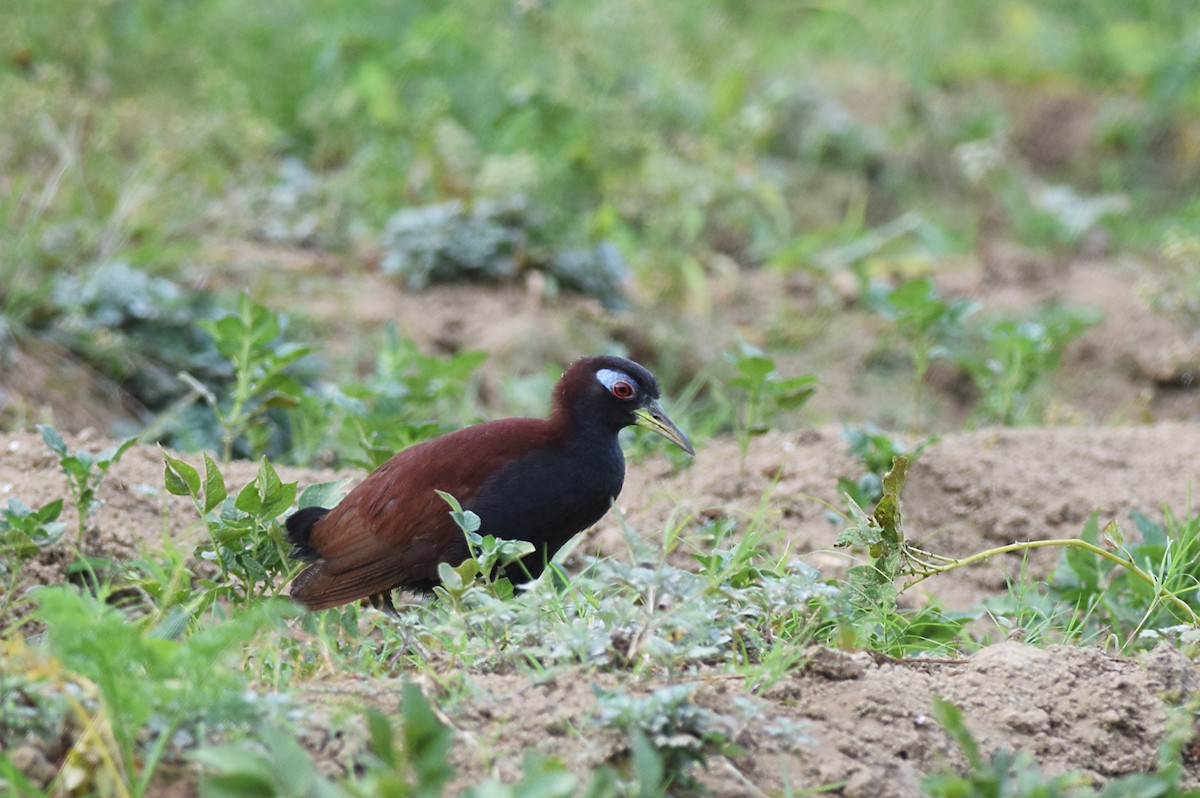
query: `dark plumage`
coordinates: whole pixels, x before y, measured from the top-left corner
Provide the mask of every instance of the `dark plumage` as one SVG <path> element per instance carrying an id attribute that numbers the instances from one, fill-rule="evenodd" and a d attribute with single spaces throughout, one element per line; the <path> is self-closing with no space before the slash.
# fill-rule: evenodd
<path id="1" fill-rule="evenodd" d="M 625 467 L 617 435 L 623 427 L 637 425 L 652 429 L 694 455 L 690 442 L 659 407 L 659 385 L 651 373 L 635 362 L 616 357 L 592 357 L 573 362 L 556 385 L 549 419 L 510 418 L 478 424 L 408 448 L 381 465 L 332 509 L 307 508 L 289 516 L 286 525 L 293 556 L 311 563 L 292 581 L 291 596 L 313 610 L 367 598 L 376 606 L 391 607 L 390 591 L 400 588 L 427 592 L 438 582 L 438 563 L 459 564 L 468 557 L 467 543 L 436 490 L 447 491 L 482 518 L 481 533 L 533 542 L 537 549 L 520 563 L 536 578 L 554 553 L 576 534 L 596 523 L 607 511 L 622 489 Z"/>

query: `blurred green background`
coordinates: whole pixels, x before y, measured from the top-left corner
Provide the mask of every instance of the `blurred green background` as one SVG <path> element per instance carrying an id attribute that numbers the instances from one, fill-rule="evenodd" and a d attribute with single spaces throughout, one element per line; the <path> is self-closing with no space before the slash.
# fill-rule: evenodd
<path id="1" fill-rule="evenodd" d="M 595 296 L 609 308 L 704 308 L 706 279 L 769 269 L 828 281 L 836 271 L 917 276 L 954 269 L 1000 239 L 1037 252 L 1123 251 L 1153 261 L 1165 247 L 1196 239 L 1200 216 L 1200 6 L 1190 0 L 724 2 L 717 0 L 382 2 L 183 0 L 8 0 L 0 27 L 0 342 L 9 363 L 39 343 L 118 384 L 144 423 L 186 394 L 173 375 L 184 369 L 211 387 L 229 373 L 195 320 L 220 315 L 240 288 L 270 289 L 270 307 L 304 318 L 304 281 L 238 274 L 247 242 L 378 267 L 415 289 L 440 280 L 520 281 L 536 271 L 558 289 Z M 32 419 L 9 408 L 4 426 L 22 426 Z"/>

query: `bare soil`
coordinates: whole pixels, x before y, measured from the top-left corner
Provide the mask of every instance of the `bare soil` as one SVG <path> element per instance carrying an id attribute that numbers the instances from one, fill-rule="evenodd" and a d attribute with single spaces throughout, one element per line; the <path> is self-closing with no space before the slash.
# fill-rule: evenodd
<path id="1" fill-rule="evenodd" d="M 1051 387 L 1053 427 L 961 431 L 971 400 L 952 375 L 936 375 L 921 413 L 925 427 L 942 432 L 913 465 L 904 495 L 907 535 L 939 553 L 957 557 L 1018 540 L 1076 536 L 1091 512 L 1127 525 L 1129 510 L 1186 512 L 1200 477 L 1200 399 L 1193 376 L 1200 361 L 1196 331 L 1152 309 L 1144 265 L 1117 259 L 1061 262 L 1024 253 L 994 254 L 941 280 L 946 294 L 983 297 L 990 307 L 1027 309 L 1043 299 L 1067 299 L 1101 308 L 1107 320 L 1074 345 Z M 1036 648 L 1011 639 L 960 660 L 895 661 L 861 652 L 814 651 L 809 661 L 760 694 L 726 673 L 701 671 L 689 676 L 699 704 L 735 721 L 729 733 L 745 754 L 715 757 L 697 777 L 713 796 L 778 795 L 786 790 L 838 784 L 833 794 L 878 798 L 919 796 L 922 775 L 962 760 L 930 713 L 935 694 L 960 705 L 984 752 L 1028 750 L 1048 772 L 1081 771 L 1096 782 L 1151 767 L 1173 711 L 1196 695 L 1200 676 L 1192 660 L 1167 645 L 1134 660 L 1085 647 Z M 714 281 L 710 311 L 685 315 L 678 324 L 696 332 L 679 362 L 698 369 L 738 333 L 751 340 L 778 340 L 788 329 L 803 339 L 780 368 L 820 373 L 823 384 L 806 418 L 753 440 L 742 470 L 734 440 L 704 441 L 693 464 L 677 470 L 660 454 L 632 463 L 618 513 L 644 537 L 653 540 L 670 518 L 748 518 L 763 513 L 780 532 L 773 545 L 790 548 L 833 577 L 843 572 L 851 556 L 831 546 L 839 528 L 826 511 L 840 506 L 836 477 L 857 477 L 862 470 L 847 454 L 839 423 L 870 418 L 902 428 L 913 420 L 906 396 L 872 375 L 879 329 L 843 307 L 832 313 L 803 278 L 757 273 L 739 281 Z M 312 309 L 342 341 L 347 307 L 353 302 L 358 330 L 390 320 L 428 349 L 483 348 L 492 355 L 489 370 L 515 368 L 593 350 L 606 340 L 621 340 L 636 356 L 661 352 L 665 344 L 654 321 L 608 314 L 586 300 L 548 301 L 525 289 L 439 288 L 415 297 L 374 276 L 337 296 L 313 287 Z M 564 672 L 542 681 L 518 674 L 472 674 L 446 716 L 459 738 L 454 755 L 464 785 L 489 772 L 506 778 L 519 774 L 521 749 L 532 746 L 577 768 L 623 759 L 622 742 L 594 726 L 595 688 L 613 687 L 618 675 Z M 82 542 L 85 553 L 119 558 L 197 533 L 192 507 L 162 490 L 162 459 L 156 447 L 136 447 L 112 468 Z M 306 689 L 311 712 L 304 741 L 327 770 L 346 769 L 363 746 L 362 729 L 340 709 L 350 697 L 392 712 L 399 698 L 399 681 L 344 674 Z M 12 496 L 33 506 L 67 495 L 65 478 L 37 435 L 17 433 L 0 438 L 0 504 Z M 1025 560 L 1005 558 L 921 584 L 920 590 L 954 609 L 1006 591 L 1012 580 L 1045 578 L 1056 556 L 1051 552 Z M 58 413 L 55 408 L 80 403 L 56 399 L 42 358 L 23 372 L 31 382 L 4 386 L 22 401 L 22 418 L 53 417 L 75 433 L 70 445 L 101 449 L 108 442 L 81 427 L 109 417 L 103 412 Z M 617 514 L 609 514 L 576 551 L 620 556 L 624 546 Z M 25 572 L 33 585 L 64 580 L 67 556 L 51 549 Z M 282 477 L 306 483 L 348 475 L 280 467 Z M 253 478 L 255 463 L 233 463 L 225 473 L 232 489 Z M 650 680 L 624 686 L 631 692 L 652 690 L 665 682 Z M 1200 764 L 1187 759 L 1189 782 L 1200 783 Z M 305 284 L 321 285 L 316 264 Z"/>

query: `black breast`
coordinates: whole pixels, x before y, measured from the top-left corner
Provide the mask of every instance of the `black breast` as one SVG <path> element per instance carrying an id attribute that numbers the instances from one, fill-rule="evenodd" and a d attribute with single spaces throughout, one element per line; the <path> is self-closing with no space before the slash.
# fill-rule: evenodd
<path id="1" fill-rule="evenodd" d="M 572 537 L 596 523 L 609 509 L 622 488 L 625 468 L 624 459 L 615 434 L 608 440 L 582 445 L 537 450 L 512 462 L 489 477 L 467 506 L 481 517 L 481 533 L 503 538 L 530 541 L 538 548 L 521 563 L 535 579 L 553 555 Z M 523 579 L 523 574 L 513 574 L 510 567 L 510 577 Z"/>

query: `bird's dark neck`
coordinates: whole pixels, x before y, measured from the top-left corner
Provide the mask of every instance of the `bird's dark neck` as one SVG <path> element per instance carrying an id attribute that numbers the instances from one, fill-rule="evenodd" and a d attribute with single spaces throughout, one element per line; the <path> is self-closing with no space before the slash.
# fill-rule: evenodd
<path id="1" fill-rule="evenodd" d="M 618 437 L 620 431 L 585 413 L 573 413 L 563 410 L 557 410 L 549 420 L 556 437 L 566 451 L 572 452 L 587 453 L 591 458 L 609 457 L 614 450 L 618 458 L 623 463 Z"/>

